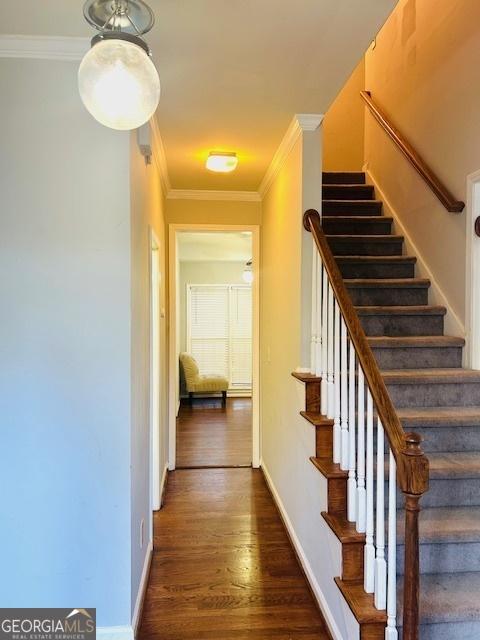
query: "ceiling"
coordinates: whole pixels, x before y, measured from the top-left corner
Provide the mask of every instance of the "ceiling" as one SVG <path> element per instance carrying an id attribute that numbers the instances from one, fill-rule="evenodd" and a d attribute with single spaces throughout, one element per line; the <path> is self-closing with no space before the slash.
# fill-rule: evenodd
<path id="1" fill-rule="evenodd" d="M 250 232 L 179 232 L 177 236 L 178 242 L 178 255 L 180 261 L 211 261 L 246 262 L 252 258 L 252 237 Z"/>
<path id="2" fill-rule="evenodd" d="M 257 189 L 292 118 L 295 113 L 324 113 L 398 0 L 193 0 L 148 0 L 156 15 L 156 27 L 147 35 L 161 79 L 162 94 L 157 116 L 165 148 L 171 185 L 175 189 L 243 190 L 251 191 Z M 7 34 L 73 36 L 90 36 L 92 31 L 82 17 L 82 0 L 29 0 L 22 2 L 2 2 L 0 10 L 0 30 Z M 205 169 L 204 162 L 209 150 L 237 151 L 240 167 L 231 174 L 213 174 Z"/>

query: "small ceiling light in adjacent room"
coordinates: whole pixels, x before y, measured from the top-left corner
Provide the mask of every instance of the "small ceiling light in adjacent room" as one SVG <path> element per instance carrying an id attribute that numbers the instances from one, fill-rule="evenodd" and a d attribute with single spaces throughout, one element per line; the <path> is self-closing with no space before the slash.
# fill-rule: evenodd
<path id="1" fill-rule="evenodd" d="M 206 162 L 206 166 L 210 171 L 223 173 L 227 173 L 235 170 L 238 164 L 238 159 L 236 153 L 232 152 L 218 152 L 210 152 Z"/>
<path id="2" fill-rule="evenodd" d="M 129 130 L 138 128 L 147 122 L 153 115 L 158 105 L 160 94 L 160 83 L 158 73 L 151 59 L 150 49 L 141 36 L 149 31 L 154 25 L 154 16 L 152 10 L 141 0 L 87 0 L 84 6 L 84 14 L 86 21 L 100 32 L 91 40 L 92 47 L 82 60 L 78 74 L 78 83 L 80 95 L 85 106 L 94 118 L 105 126 L 119 130 Z"/>
<path id="3" fill-rule="evenodd" d="M 251 260 L 247 262 L 244 270 L 242 276 L 243 280 L 250 285 L 253 281 L 252 260 Z"/>

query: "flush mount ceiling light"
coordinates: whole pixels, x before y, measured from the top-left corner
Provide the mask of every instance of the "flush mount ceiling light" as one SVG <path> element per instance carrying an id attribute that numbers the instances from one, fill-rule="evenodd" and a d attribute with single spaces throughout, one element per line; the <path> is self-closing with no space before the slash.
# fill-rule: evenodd
<path id="1" fill-rule="evenodd" d="M 206 162 L 206 168 L 214 172 L 227 173 L 235 170 L 238 164 L 238 159 L 236 153 L 232 152 L 221 152 L 213 151 L 215 152 L 210 152 Z"/>
<path id="2" fill-rule="evenodd" d="M 84 16 L 88 23 L 100 31 L 91 41 L 92 47 L 82 60 L 78 74 L 78 83 L 80 95 L 85 106 L 94 118 L 105 126 L 119 130 L 131 130 L 139 127 L 149 120 L 157 108 L 160 96 L 160 83 L 157 71 L 151 59 L 150 49 L 141 36 L 150 31 L 154 23 L 153 11 L 141 0 L 87 0 L 84 6 Z"/>

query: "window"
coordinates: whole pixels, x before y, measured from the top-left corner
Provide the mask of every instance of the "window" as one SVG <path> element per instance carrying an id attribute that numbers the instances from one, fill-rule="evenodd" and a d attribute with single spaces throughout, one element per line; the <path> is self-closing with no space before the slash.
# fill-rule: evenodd
<path id="1" fill-rule="evenodd" d="M 198 285 L 188 284 L 187 289 L 187 349 L 198 362 L 201 373 L 216 373 L 226 376 L 230 382 L 230 390 L 250 390 L 252 385 L 252 298 L 251 287 L 247 285 Z"/>

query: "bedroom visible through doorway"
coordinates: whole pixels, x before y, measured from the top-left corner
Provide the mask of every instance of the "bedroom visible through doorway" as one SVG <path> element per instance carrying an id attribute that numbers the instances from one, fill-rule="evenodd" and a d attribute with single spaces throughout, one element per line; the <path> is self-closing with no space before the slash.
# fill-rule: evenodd
<path id="1" fill-rule="evenodd" d="M 252 466 L 253 326 L 253 254 L 252 231 L 182 231 L 177 233 L 176 297 L 177 305 L 178 411 L 176 418 L 176 468 L 221 467 Z"/>

